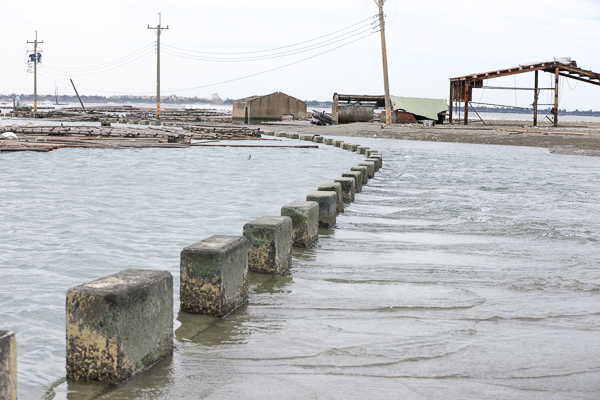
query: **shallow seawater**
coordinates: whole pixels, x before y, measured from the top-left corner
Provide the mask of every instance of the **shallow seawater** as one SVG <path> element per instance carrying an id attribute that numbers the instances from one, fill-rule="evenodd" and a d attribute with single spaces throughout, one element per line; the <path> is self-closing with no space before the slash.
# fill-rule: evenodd
<path id="1" fill-rule="evenodd" d="M 19 389 L 21 398 L 76 399 L 257 399 L 436 398 L 569 399 L 596 398 L 600 390 L 600 208 L 600 158 L 553 155 L 542 149 L 373 139 L 346 139 L 381 150 L 385 166 L 339 217 L 334 230 L 322 230 L 316 248 L 294 250 L 292 267 L 280 276 L 252 274 L 250 300 L 224 319 L 178 313 L 179 252 L 185 246 L 214 234 L 240 234 L 244 223 L 263 215 L 278 215 L 281 206 L 304 197 L 322 183 L 329 182 L 360 161 L 362 156 L 325 145 L 318 149 L 251 149 L 252 158 L 247 161 L 248 148 L 216 148 L 121 150 L 59 150 L 44 154 L 0 154 L 3 177 L 0 189 L 0 219 L 4 234 L 0 244 L 0 263 L 3 284 L 0 293 L 0 329 L 15 330 L 19 346 Z M 164 269 L 175 275 L 175 353 L 121 386 L 60 382 L 64 375 L 64 298 L 67 288 L 129 268 Z"/>

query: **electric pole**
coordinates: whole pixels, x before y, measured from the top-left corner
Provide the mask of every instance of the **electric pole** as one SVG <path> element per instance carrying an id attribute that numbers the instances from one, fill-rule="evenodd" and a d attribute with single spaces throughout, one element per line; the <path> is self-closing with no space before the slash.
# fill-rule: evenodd
<path id="1" fill-rule="evenodd" d="M 34 51 L 33 55 L 34 55 L 33 59 L 34 65 L 34 113 L 37 113 L 37 64 L 39 60 L 37 50 L 37 45 L 38 43 L 42 44 L 44 42 L 42 41 L 38 42 L 37 37 L 37 31 L 35 31 L 35 39 L 33 42 L 29 41 L 26 42 L 29 44 L 34 44 Z"/>
<path id="2" fill-rule="evenodd" d="M 383 6 L 384 0 L 378 0 L 379 12 L 380 27 L 382 50 L 383 65 L 384 81 L 385 97 L 386 119 L 386 123 L 388 126 L 391 122 L 391 108 L 389 90 L 387 58 L 384 23 Z"/>
<path id="3" fill-rule="evenodd" d="M 152 29 L 156 31 L 157 37 L 157 105 L 156 118 L 159 119 L 160 117 L 160 41 L 161 31 L 169 28 L 170 27 L 162 28 L 161 25 L 161 13 L 158 13 L 159 17 L 159 23 L 157 27 L 150 27 L 148 24 L 148 29 Z"/>

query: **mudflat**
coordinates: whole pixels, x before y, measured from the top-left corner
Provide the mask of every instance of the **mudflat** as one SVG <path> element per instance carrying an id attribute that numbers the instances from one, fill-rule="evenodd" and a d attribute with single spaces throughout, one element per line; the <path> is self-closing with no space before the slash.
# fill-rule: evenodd
<path id="1" fill-rule="evenodd" d="M 420 124 L 396 124 L 388 126 L 380 123 L 357 123 L 329 126 L 286 126 L 284 131 L 304 133 L 308 130 L 314 134 L 337 136 L 360 137 L 376 137 L 409 140 L 484 144 L 523 146 L 547 148 L 551 153 L 571 155 L 600 156 L 600 123 L 564 123 L 556 127 L 545 125 L 535 127 L 522 121 L 494 121 L 484 126 L 480 123 L 471 125 L 437 125 L 433 127 L 424 127 Z"/>

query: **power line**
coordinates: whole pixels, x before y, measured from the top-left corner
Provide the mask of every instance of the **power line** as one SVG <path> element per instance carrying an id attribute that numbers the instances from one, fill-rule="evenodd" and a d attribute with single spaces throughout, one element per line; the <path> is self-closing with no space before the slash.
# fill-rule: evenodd
<path id="1" fill-rule="evenodd" d="M 252 74 L 241 77 L 215 83 L 193 87 L 173 90 L 166 90 L 169 92 L 179 92 L 209 87 L 233 82 L 245 79 L 264 74 L 288 67 L 308 60 L 333 51 L 359 41 L 379 32 L 375 31 L 351 41 L 338 46 L 316 54 L 278 67 Z M 152 92 L 139 92 L 135 93 L 127 92 L 120 92 L 101 90 L 80 86 L 80 88 L 101 93 L 137 95 L 146 95 L 154 93 Z M 53 79 L 42 75 L 45 78 L 52 80 Z M 63 82 L 57 81 L 63 83 Z"/>
<path id="2" fill-rule="evenodd" d="M 368 29 L 364 29 L 361 31 L 352 35 L 346 36 L 340 39 L 334 41 L 328 40 L 329 43 L 311 45 L 303 48 L 305 50 L 298 49 L 280 53 L 278 54 L 267 55 L 255 57 L 241 58 L 209 58 L 198 56 L 192 56 L 171 50 L 167 49 L 163 49 L 165 53 L 178 57 L 199 61 L 220 62 L 244 62 L 268 60 L 270 59 L 279 58 L 311 51 L 347 40 L 373 30 L 374 28 L 369 27 Z M 378 31 L 373 32 L 377 33 Z"/>
<path id="3" fill-rule="evenodd" d="M 46 72 L 51 75 L 64 76 L 85 76 L 98 74 L 106 72 L 123 67 L 124 66 L 134 62 L 142 58 L 151 53 L 152 53 L 152 48 L 147 51 L 139 55 L 135 58 L 117 65 L 97 71 L 93 72 L 71 72 L 65 71 L 55 72 L 50 70 L 50 71 Z"/>
<path id="4" fill-rule="evenodd" d="M 214 86 L 241 80 L 260 75 L 277 70 L 311 59 L 356 42 L 360 40 L 364 39 L 378 32 L 373 32 L 347 43 L 303 59 L 290 63 L 274 68 L 253 74 L 242 77 L 205 85 L 182 89 L 173 90 L 169 90 L 169 92 L 178 92 L 197 89 Z"/>
<path id="5" fill-rule="evenodd" d="M 153 42 L 139 49 L 134 52 L 115 60 L 105 63 L 94 66 L 86 67 L 82 67 L 66 68 L 56 67 L 45 65 L 45 68 L 52 70 L 61 71 L 70 71 L 85 70 L 91 70 L 102 69 L 108 66 L 119 63 L 127 59 L 132 58 L 138 55 L 142 52 L 151 50 L 150 47 L 154 46 L 154 42 Z"/>
<path id="6" fill-rule="evenodd" d="M 330 36 L 348 29 L 358 25 L 362 24 L 366 21 L 371 20 L 378 15 L 374 15 L 361 21 L 336 31 L 306 41 L 300 42 L 290 45 L 274 48 L 265 50 L 242 52 L 206 52 L 193 50 L 189 50 L 173 46 L 167 46 L 175 49 L 187 52 L 203 54 L 218 55 L 237 55 L 246 54 L 263 53 L 297 46 L 303 44 L 311 42 L 325 37 Z"/>

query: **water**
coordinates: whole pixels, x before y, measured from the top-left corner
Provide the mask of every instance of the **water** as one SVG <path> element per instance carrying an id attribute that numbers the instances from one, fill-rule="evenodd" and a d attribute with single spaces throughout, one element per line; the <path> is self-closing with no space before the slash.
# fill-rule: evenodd
<path id="1" fill-rule="evenodd" d="M 252 160 L 245 161 L 248 148 L 97 150 L 64 149 L 46 154 L 0 154 L 2 172 L 0 220 L 5 234 L 0 244 L 0 267 L 3 273 L 0 325 L 18 333 L 20 398 L 91 399 L 367 398 L 495 398 L 592 399 L 600 393 L 600 251 L 598 245 L 600 237 L 600 158 L 552 155 L 543 149 L 357 138 L 359 143 L 378 148 L 384 155 L 384 167 L 339 218 L 336 230 L 322 230 L 317 248 L 294 251 L 293 267 L 279 277 L 251 274 L 250 301 L 225 319 L 178 314 L 176 285 L 176 352 L 124 386 L 60 383 L 64 373 L 64 294 L 69 287 L 128 268 L 168 269 L 178 282 L 178 255 L 183 247 L 213 234 L 240 234 L 244 223 L 265 214 L 278 215 L 281 206 L 304 196 L 358 163 L 362 156 L 324 145 L 319 149 L 252 149 Z"/>

